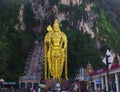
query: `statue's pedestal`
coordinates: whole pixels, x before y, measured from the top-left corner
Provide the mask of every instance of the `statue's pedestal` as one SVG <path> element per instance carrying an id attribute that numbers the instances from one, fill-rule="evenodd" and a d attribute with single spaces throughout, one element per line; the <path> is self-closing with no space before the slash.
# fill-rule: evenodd
<path id="1" fill-rule="evenodd" d="M 55 86 L 56 80 L 51 78 L 49 78 L 45 80 L 47 90 L 49 88 L 54 88 Z"/>
<path id="2" fill-rule="evenodd" d="M 47 90 L 49 88 L 55 88 L 56 82 L 59 82 L 57 80 L 50 78 L 51 79 L 48 79 L 45 81 Z M 70 88 L 71 84 L 70 85 L 69 80 L 62 79 L 60 84 L 61 88 L 62 89 L 66 89 L 66 90 Z"/>
<path id="3" fill-rule="evenodd" d="M 62 80 L 61 84 L 61 88 L 64 89 L 68 90 L 70 88 L 71 84 L 70 85 L 69 80 L 64 80 L 66 79 Z"/>

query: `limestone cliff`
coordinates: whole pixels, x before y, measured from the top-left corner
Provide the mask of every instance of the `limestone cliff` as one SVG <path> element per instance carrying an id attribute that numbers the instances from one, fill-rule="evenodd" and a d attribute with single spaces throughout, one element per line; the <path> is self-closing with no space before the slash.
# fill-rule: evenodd
<path id="1" fill-rule="evenodd" d="M 18 17 L 19 23 L 15 25 L 15 27 L 17 30 L 21 30 L 24 31 L 25 30 L 25 26 L 23 18 L 24 10 L 24 4 L 22 2 L 19 12 Z"/>
<path id="2" fill-rule="evenodd" d="M 63 20 L 69 20 L 71 25 L 69 26 L 72 26 L 67 28 L 69 29 L 74 28 L 74 30 L 84 30 L 82 31 L 89 33 L 93 39 L 94 37 L 95 36 L 93 31 L 92 30 L 93 23 L 92 23 L 94 19 L 96 16 L 92 10 L 91 11 L 91 7 L 95 4 L 91 3 L 86 3 L 81 0 L 57 0 L 57 3 L 53 4 L 50 3 L 54 3 L 50 1 L 52 0 L 29 0 L 31 4 L 31 8 L 32 8 L 34 14 L 35 14 L 34 18 L 36 21 L 40 21 L 38 23 L 33 29 L 38 37 L 39 33 L 44 32 L 42 31 L 47 29 L 45 28 L 50 24 L 52 24 L 55 18 L 57 18 L 60 24 Z M 81 16 L 78 16 L 82 18 L 80 19 L 76 19 L 72 21 L 70 17 L 73 12 L 74 14 L 74 11 L 69 9 L 68 8 L 66 12 L 66 10 L 60 11 L 60 6 L 62 5 L 70 7 L 73 7 L 70 9 L 76 9 L 78 7 L 83 7 L 83 4 L 85 4 L 84 11 Z M 19 22 L 20 23 L 15 26 L 17 30 L 18 29 L 25 30 L 25 26 L 23 21 L 24 5 L 25 4 L 21 4 L 21 5 L 18 17 L 19 21 Z M 77 11 L 80 12 L 82 11 Z"/>
<path id="3" fill-rule="evenodd" d="M 57 3 L 53 4 L 53 2 L 51 5 L 51 0 L 31 0 L 33 12 L 35 13 L 35 19 L 40 21 L 39 28 L 39 30 L 46 30 L 45 28 L 47 25 L 52 23 L 55 17 L 56 18 L 57 18 L 59 22 L 60 23 L 65 20 L 69 20 L 71 23 L 70 27 L 67 28 L 69 29 L 74 28 L 74 30 L 84 30 L 82 31 L 89 33 L 93 39 L 94 37 L 94 32 L 92 31 L 93 21 L 96 16 L 92 10 L 91 11 L 91 7 L 95 4 L 91 3 L 86 3 L 81 0 L 57 0 Z M 69 6 L 67 7 L 72 7 L 72 9 L 79 7 L 83 7 L 82 3 L 83 4 L 85 4 L 84 11 L 84 13 L 80 16 L 78 16 L 82 18 L 80 19 L 76 19 L 73 21 L 72 22 L 70 17 L 72 12 L 73 14 L 74 12 L 74 11 L 69 9 L 64 11 L 65 10 L 61 11 L 60 10 L 60 6 L 64 5 L 65 7 Z M 79 12 L 81 12 L 80 10 Z"/>

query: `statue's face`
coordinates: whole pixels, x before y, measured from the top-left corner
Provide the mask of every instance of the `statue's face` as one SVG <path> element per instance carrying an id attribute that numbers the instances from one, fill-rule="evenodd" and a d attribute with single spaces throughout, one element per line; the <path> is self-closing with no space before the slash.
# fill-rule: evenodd
<path id="1" fill-rule="evenodd" d="M 58 26 L 54 26 L 54 32 L 59 32 L 59 30 L 60 30 Z"/>

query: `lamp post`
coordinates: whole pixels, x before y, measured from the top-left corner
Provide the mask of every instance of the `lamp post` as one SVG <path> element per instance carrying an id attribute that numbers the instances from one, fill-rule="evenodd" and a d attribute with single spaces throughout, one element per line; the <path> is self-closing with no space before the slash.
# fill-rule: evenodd
<path id="1" fill-rule="evenodd" d="M 110 83 L 109 70 L 109 64 L 110 64 L 108 60 L 108 58 L 111 56 L 106 54 L 106 62 L 107 74 L 107 82 L 108 88 L 108 92 L 110 92 Z"/>
<path id="2" fill-rule="evenodd" d="M 106 65 L 107 73 L 106 77 L 107 75 L 107 82 L 108 88 L 108 92 L 110 92 L 110 80 L 109 69 L 111 68 L 111 64 L 112 64 L 114 58 L 113 57 L 109 50 L 107 50 L 106 54 L 103 60 L 103 61 Z"/>

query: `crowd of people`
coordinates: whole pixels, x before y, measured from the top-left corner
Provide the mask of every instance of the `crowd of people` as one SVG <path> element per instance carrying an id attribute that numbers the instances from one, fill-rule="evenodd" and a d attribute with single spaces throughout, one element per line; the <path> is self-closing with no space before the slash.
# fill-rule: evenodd
<path id="1" fill-rule="evenodd" d="M 33 87 L 28 88 L 28 92 L 88 92 L 85 85 L 80 85 L 82 86 L 75 84 L 73 85 L 72 85 L 67 89 L 64 88 L 59 86 L 60 87 L 55 87 L 51 88 L 53 87 L 44 88 L 40 87 L 40 86 L 32 88 Z"/>

